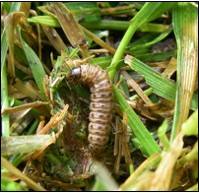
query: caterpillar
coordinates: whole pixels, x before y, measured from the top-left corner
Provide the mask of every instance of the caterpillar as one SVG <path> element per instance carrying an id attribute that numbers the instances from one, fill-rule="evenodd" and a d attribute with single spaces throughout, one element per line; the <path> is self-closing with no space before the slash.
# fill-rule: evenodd
<path id="1" fill-rule="evenodd" d="M 110 128 L 109 128 L 112 116 L 113 100 L 113 94 L 112 83 L 108 76 L 107 72 L 100 67 L 96 65 L 87 63 L 74 68 L 70 72 L 69 76 L 72 81 L 79 82 L 88 86 L 90 89 L 91 94 L 90 97 L 91 102 L 89 107 L 90 109 L 88 131 L 88 137 L 89 149 L 93 157 L 97 157 L 100 156 L 105 148 L 109 139 Z"/>

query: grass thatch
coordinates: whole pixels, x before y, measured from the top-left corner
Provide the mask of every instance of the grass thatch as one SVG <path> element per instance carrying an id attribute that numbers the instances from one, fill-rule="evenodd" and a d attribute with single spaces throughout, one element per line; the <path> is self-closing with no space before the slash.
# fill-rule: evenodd
<path id="1" fill-rule="evenodd" d="M 3 191 L 28 191 L 32 190 L 41 191 L 76 191 L 80 190 L 105 191 L 117 190 L 128 191 L 194 191 L 198 190 L 198 89 L 198 4 L 186 2 L 78 2 L 67 3 L 25 2 L 1 2 L 1 32 L 1 85 L 2 107 L 2 136 L 1 140 L 2 162 L 1 174 L 2 174 L 1 186 Z M 114 109 L 112 113 L 111 131 L 108 144 L 104 153 L 103 160 L 93 160 L 89 151 L 87 139 L 88 132 L 89 98 L 90 94 L 88 88 L 69 80 L 68 76 L 71 69 L 84 63 L 97 64 L 107 71 L 113 83 L 114 101 Z"/>

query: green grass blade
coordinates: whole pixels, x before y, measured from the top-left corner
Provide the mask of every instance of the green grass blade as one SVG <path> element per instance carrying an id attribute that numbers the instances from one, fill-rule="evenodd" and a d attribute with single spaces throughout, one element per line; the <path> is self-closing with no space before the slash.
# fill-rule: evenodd
<path id="1" fill-rule="evenodd" d="M 94 25 L 90 22 L 80 22 L 80 24 L 86 28 L 91 29 L 101 29 L 118 30 L 127 30 L 130 24 L 131 23 L 127 21 L 113 20 L 107 20 L 105 19 L 98 22 Z M 165 25 L 153 23 L 147 23 L 140 27 L 139 30 L 143 32 L 154 32 L 159 33 L 167 29 L 168 27 L 168 25 Z"/>
<path id="2" fill-rule="evenodd" d="M 172 28 L 171 27 L 167 29 L 162 33 L 154 39 L 151 41 L 141 44 L 133 46 L 130 50 L 132 51 L 135 50 L 151 46 L 156 43 L 162 40 L 170 34 L 172 30 Z"/>
<path id="3" fill-rule="evenodd" d="M 198 136 L 198 109 L 194 111 L 186 121 L 187 122 L 184 122 L 182 126 L 182 130 L 185 135 L 191 136 L 193 135 Z"/>
<path id="4" fill-rule="evenodd" d="M 41 62 L 37 55 L 32 49 L 23 39 L 21 35 L 21 31 L 19 31 L 20 38 L 22 45 L 23 49 L 29 64 L 33 74 L 33 76 L 38 87 L 41 93 L 42 98 L 44 101 L 46 97 L 45 96 L 43 85 L 43 81 L 46 74 L 44 70 Z"/>
<path id="5" fill-rule="evenodd" d="M 118 30 L 127 30 L 130 24 L 131 23 L 126 21 L 108 20 L 102 20 L 94 24 L 91 22 L 80 22 L 81 25 L 88 29 L 101 29 Z M 34 23 L 44 25 L 46 25 L 50 27 L 60 27 L 60 25 L 57 19 L 51 15 L 44 15 L 42 16 L 36 16 L 26 19 L 29 21 L 27 22 Z M 163 32 L 169 28 L 169 26 L 168 25 L 164 25 L 153 23 L 147 23 L 140 27 L 139 30 L 143 32 L 150 32 L 159 33 Z"/>
<path id="6" fill-rule="evenodd" d="M 140 142 L 144 150 L 147 152 L 148 156 L 149 156 L 157 152 L 160 152 L 160 149 L 158 145 L 155 141 L 150 133 L 141 121 L 137 115 L 134 111 L 129 105 L 120 93 L 116 87 L 114 87 L 114 93 L 115 99 L 120 105 L 122 112 L 127 114 L 127 122 L 132 131 L 138 139 Z"/>
<path id="7" fill-rule="evenodd" d="M 60 25 L 57 19 L 54 17 L 50 15 L 45 15 L 43 16 L 38 16 L 32 17 L 27 19 L 28 22 L 37 24 L 46 25 L 50 27 L 60 27 Z"/>
<path id="8" fill-rule="evenodd" d="M 70 3 L 66 2 L 63 4 L 70 10 L 77 20 L 81 20 L 83 18 L 84 21 L 90 23 L 97 23 L 101 18 L 100 12 L 100 8 L 98 7 L 96 2 L 68 2 Z M 81 10 L 80 8 L 81 6 Z"/>
<path id="9" fill-rule="evenodd" d="M 168 79 L 164 77 L 158 72 L 154 70 L 139 60 L 134 57 L 128 56 L 126 56 L 125 61 L 130 67 L 139 73 L 143 75 L 146 81 L 153 89 L 156 94 L 173 102 L 175 102 L 176 88 L 176 84 L 172 82 Z M 198 105 L 197 98 L 197 96 L 195 95 L 192 100 L 194 102 L 190 103 L 192 104 L 191 108 L 194 109 L 196 109 Z"/>
<path id="10" fill-rule="evenodd" d="M 160 127 L 159 126 L 158 132 L 158 136 L 160 140 L 161 143 L 167 152 L 169 150 L 170 144 L 166 134 L 168 126 L 168 121 L 169 120 L 165 119 Z"/>
<path id="11" fill-rule="evenodd" d="M 7 12 L 8 13 L 9 13 L 11 9 L 11 5 L 10 2 L 1 2 L 1 9 L 3 7 Z"/>
<path id="12" fill-rule="evenodd" d="M 137 55 L 139 54 L 135 54 L 135 57 L 143 62 L 157 62 L 161 61 L 168 60 L 173 56 L 176 54 L 172 51 L 168 51 L 170 52 L 155 53 L 151 53 L 141 54 Z"/>
<path id="13" fill-rule="evenodd" d="M 23 185 L 20 184 L 20 182 L 14 182 L 4 178 L 2 179 L 1 180 L 1 190 L 4 191 L 10 191 L 8 192 L 13 191 L 28 191 L 28 188 L 23 186 Z"/>
<path id="14" fill-rule="evenodd" d="M 2 73 L 4 62 L 5 64 L 5 60 L 8 49 L 8 45 L 6 37 L 6 33 L 5 28 L 2 33 L 1 40 L 1 71 Z"/>
<path id="15" fill-rule="evenodd" d="M 168 79 L 162 76 L 161 75 L 161 74 L 151 68 L 139 60 L 134 57 L 128 56 L 126 56 L 125 61 L 125 63 L 129 64 L 130 67 L 139 73 L 143 75 L 147 83 L 153 88 L 155 93 L 158 95 L 163 97 L 171 101 L 174 101 L 175 99 L 175 88 L 176 90 L 175 84 Z"/>

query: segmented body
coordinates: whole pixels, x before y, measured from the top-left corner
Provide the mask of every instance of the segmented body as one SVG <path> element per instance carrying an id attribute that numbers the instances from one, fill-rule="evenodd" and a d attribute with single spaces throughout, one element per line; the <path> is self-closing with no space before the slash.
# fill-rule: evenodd
<path id="1" fill-rule="evenodd" d="M 96 65 L 92 64 L 85 64 L 72 69 L 70 76 L 75 81 L 79 81 L 89 86 L 91 94 L 90 99 L 91 99 L 90 108 L 89 120 L 90 122 L 88 126 L 89 133 L 88 137 L 89 147 L 90 150 L 93 155 L 100 154 L 104 149 L 108 141 L 109 137 L 110 128 L 110 124 L 112 116 L 113 94 L 112 83 L 109 79 L 107 72 L 100 67 Z"/>

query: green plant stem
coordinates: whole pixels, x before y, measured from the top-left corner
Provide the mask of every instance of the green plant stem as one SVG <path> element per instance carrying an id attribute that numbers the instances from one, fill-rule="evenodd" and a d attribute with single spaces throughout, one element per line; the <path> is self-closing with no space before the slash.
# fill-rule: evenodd
<path id="1" fill-rule="evenodd" d="M 117 69 L 116 68 L 116 67 L 121 59 L 125 51 L 126 47 L 130 41 L 132 37 L 136 30 L 137 29 L 133 26 L 135 25 L 130 25 L 121 41 L 118 48 L 117 49 L 112 61 L 111 66 L 109 69 L 109 75 L 112 81 L 113 79 Z"/>

